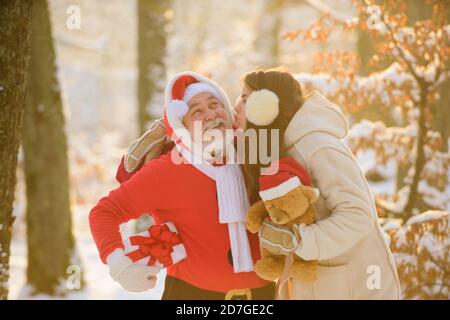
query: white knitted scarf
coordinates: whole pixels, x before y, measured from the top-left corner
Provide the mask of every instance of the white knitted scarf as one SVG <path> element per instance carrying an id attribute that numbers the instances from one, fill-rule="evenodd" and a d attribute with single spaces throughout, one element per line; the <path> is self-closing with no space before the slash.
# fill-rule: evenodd
<path id="1" fill-rule="evenodd" d="M 253 271 L 253 261 L 245 224 L 245 218 L 249 205 L 244 179 L 239 164 L 235 163 L 226 164 L 219 166 L 215 166 L 202 160 L 187 149 L 178 144 L 177 148 L 183 158 L 201 172 L 215 181 L 217 193 L 219 214 L 219 222 L 223 224 L 228 224 L 229 237 L 234 269 L 234 273 Z"/>

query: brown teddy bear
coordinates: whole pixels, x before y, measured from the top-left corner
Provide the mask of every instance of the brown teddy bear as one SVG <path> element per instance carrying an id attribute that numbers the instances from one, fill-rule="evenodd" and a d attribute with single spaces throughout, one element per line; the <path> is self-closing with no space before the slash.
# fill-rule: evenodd
<path id="1" fill-rule="evenodd" d="M 276 174 L 269 175 L 266 171 L 259 179 L 261 200 L 249 208 L 246 218 L 246 225 L 248 230 L 253 233 L 259 232 L 261 245 L 261 259 L 255 264 L 255 271 L 261 278 L 272 281 L 279 279 L 285 267 L 285 261 L 287 254 L 294 254 L 294 261 L 290 271 L 293 276 L 302 281 L 315 281 L 317 277 L 317 260 L 306 261 L 293 253 L 301 240 L 297 228 L 291 228 L 295 224 L 303 224 L 308 225 L 315 222 L 315 211 L 313 204 L 318 196 L 318 189 L 311 187 L 311 180 L 305 169 L 292 158 L 284 158 L 276 162 L 278 169 Z M 264 223 L 269 216 L 272 223 Z"/>

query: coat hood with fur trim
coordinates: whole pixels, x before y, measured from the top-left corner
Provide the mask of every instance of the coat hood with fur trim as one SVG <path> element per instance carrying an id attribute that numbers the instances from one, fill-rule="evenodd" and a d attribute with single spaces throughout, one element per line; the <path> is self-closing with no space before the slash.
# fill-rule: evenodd
<path id="1" fill-rule="evenodd" d="M 289 148 L 308 134 L 315 132 L 324 132 L 332 135 L 340 139 L 344 138 L 348 132 L 348 125 L 342 110 L 317 91 L 314 91 L 306 100 L 289 124 L 286 130 L 284 138 L 285 138 L 286 148 Z"/>

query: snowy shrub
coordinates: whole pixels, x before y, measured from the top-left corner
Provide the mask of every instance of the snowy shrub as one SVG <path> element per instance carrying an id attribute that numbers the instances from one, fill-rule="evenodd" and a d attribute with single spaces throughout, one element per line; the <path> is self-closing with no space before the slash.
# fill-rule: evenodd
<path id="1" fill-rule="evenodd" d="M 450 268 L 450 252 L 449 248 L 450 242 L 450 213 L 442 211 L 428 211 L 412 217 L 402 227 L 390 229 L 386 231 L 390 239 L 390 246 L 395 259 L 402 289 L 402 295 L 404 299 L 450 299 L 450 280 L 449 276 Z"/>
<path id="2" fill-rule="evenodd" d="M 346 141 L 356 155 L 370 151 L 374 154 L 373 167 L 364 169 L 366 176 L 371 175 L 373 180 L 382 180 L 388 164 L 395 163 L 397 170 L 397 191 L 393 194 L 387 195 L 377 204 L 383 215 L 396 215 L 405 219 L 425 210 L 448 210 L 450 206 L 450 195 L 449 178 L 450 156 L 447 151 L 447 142 L 438 131 L 433 130 L 433 119 L 449 107 L 442 103 L 440 90 L 450 79 L 449 65 L 450 61 L 450 25 L 448 21 L 448 3 L 434 1 L 431 6 L 433 14 L 431 18 L 412 22 L 408 20 L 407 11 L 408 1 L 354 1 L 358 11 L 358 19 L 343 21 L 326 11 L 311 27 L 288 32 L 284 37 L 291 41 L 318 41 L 326 44 L 334 30 L 354 31 L 358 30 L 369 35 L 374 52 L 365 66 L 369 72 L 366 76 L 361 73 L 361 58 L 357 52 L 338 50 L 334 52 L 318 52 L 313 58 L 313 74 L 299 73 L 295 78 L 302 84 L 306 92 L 313 88 L 319 90 L 346 112 L 351 120 L 356 113 L 375 111 L 377 119 L 387 119 L 384 115 L 390 115 L 393 123 L 388 125 L 384 122 L 364 120 L 353 125 Z M 368 5 L 376 5 L 380 10 L 379 27 L 373 28 L 368 25 Z"/>

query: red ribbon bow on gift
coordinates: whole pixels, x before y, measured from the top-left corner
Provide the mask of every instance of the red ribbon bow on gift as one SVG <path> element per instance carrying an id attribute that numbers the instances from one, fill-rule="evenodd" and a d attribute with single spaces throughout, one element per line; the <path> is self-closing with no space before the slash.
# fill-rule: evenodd
<path id="1" fill-rule="evenodd" d="M 138 249 L 128 253 L 126 255 L 131 258 L 133 262 L 138 261 L 146 257 L 150 258 L 147 264 L 149 266 L 154 265 L 158 261 L 166 267 L 173 264 L 171 254 L 175 245 L 181 244 L 181 241 L 177 233 L 170 230 L 166 224 L 151 226 L 148 230 L 150 236 L 148 237 L 140 235 L 132 236 L 129 239 L 131 245 L 140 247 Z"/>

